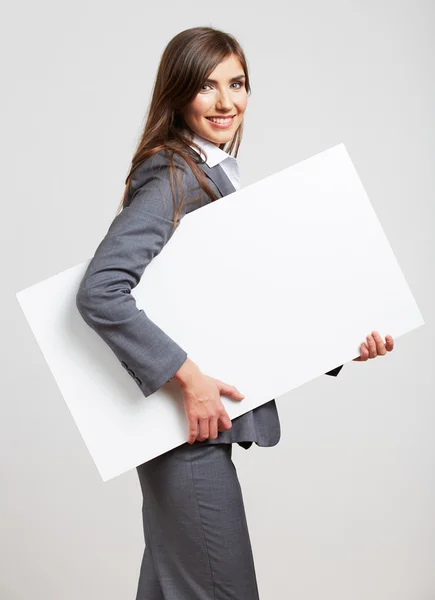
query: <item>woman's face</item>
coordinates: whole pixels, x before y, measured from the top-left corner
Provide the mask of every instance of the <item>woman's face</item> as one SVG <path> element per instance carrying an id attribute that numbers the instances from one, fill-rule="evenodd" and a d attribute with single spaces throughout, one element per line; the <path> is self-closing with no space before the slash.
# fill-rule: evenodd
<path id="1" fill-rule="evenodd" d="M 190 104 L 182 109 L 181 113 L 187 125 L 198 135 L 217 145 L 225 143 L 232 139 L 243 118 L 248 98 L 245 86 L 245 80 L 243 67 L 236 56 L 232 55 L 219 64 L 210 75 Z M 224 118 L 224 122 L 213 123 L 209 117 Z"/>

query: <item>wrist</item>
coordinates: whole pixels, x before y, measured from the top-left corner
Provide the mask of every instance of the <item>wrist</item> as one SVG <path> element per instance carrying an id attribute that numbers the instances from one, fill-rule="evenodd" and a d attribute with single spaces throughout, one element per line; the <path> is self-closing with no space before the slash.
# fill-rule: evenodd
<path id="1" fill-rule="evenodd" d="M 199 367 L 188 357 L 183 364 L 174 375 L 172 379 L 178 383 L 182 387 L 187 386 L 192 379 L 199 371 Z"/>

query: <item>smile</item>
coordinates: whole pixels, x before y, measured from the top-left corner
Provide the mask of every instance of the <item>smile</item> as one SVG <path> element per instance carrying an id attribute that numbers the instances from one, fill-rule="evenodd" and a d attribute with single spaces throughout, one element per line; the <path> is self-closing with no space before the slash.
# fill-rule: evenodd
<path id="1" fill-rule="evenodd" d="M 205 117 L 208 119 L 213 121 L 214 122 L 222 122 L 226 123 L 230 121 L 234 118 L 235 115 L 233 115 L 229 117 Z"/>
<path id="2" fill-rule="evenodd" d="M 223 127 L 228 127 L 233 122 L 235 115 L 234 115 L 230 117 L 221 118 L 223 117 L 204 117 L 208 120 L 214 125 L 222 128 Z"/>

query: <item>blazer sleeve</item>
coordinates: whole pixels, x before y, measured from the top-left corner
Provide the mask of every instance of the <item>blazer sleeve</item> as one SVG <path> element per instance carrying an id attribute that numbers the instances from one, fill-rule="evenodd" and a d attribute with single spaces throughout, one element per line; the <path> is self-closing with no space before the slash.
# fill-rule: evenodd
<path id="1" fill-rule="evenodd" d="M 342 365 L 335 368 L 330 371 L 325 373 L 325 374 L 333 376 L 337 376 L 342 368 L 344 366 Z"/>
<path id="2" fill-rule="evenodd" d="M 171 379 L 187 358 L 187 352 L 173 340 L 137 306 L 131 291 L 137 286 L 146 267 L 173 235 L 173 203 L 168 171 L 169 163 L 163 154 L 158 153 L 144 161 L 133 174 L 130 191 L 132 199 L 114 219 L 105 236 L 98 246 L 87 268 L 76 295 L 76 305 L 85 322 L 106 342 L 124 367 L 137 383 L 146 398 Z M 175 164 L 180 176 L 184 177 L 179 165 Z"/>

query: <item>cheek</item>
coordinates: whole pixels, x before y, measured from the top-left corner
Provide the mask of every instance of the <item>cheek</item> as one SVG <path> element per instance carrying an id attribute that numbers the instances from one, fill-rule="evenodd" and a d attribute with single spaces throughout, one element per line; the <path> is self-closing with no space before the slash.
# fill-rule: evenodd
<path id="1" fill-rule="evenodd" d="M 242 97 L 239 97 L 236 103 L 236 104 L 238 108 L 241 112 L 245 110 L 247 106 L 248 102 L 248 98 L 246 94 Z"/>
<path id="2" fill-rule="evenodd" d="M 201 118 L 203 115 L 208 113 L 211 105 L 212 105 L 211 99 L 209 95 L 199 95 L 192 104 L 192 113 L 195 118 Z"/>

